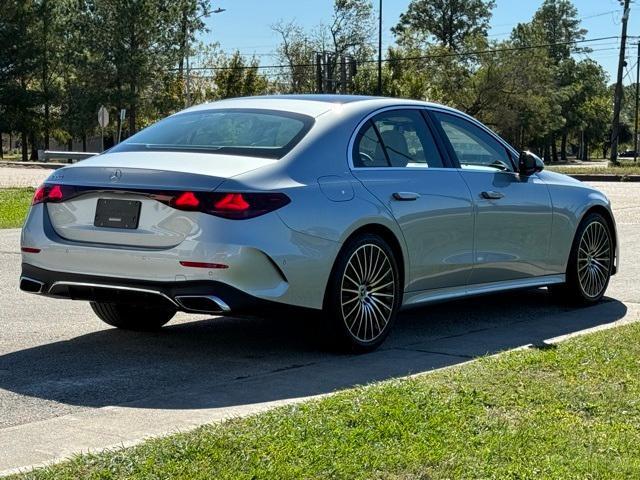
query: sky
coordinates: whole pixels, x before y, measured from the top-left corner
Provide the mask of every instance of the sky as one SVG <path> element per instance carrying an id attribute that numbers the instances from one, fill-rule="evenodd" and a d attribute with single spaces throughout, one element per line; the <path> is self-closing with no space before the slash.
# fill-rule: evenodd
<path id="1" fill-rule="evenodd" d="M 269 27 L 280 20 L 289 21 L 294 20 L 306 29 L 310 29 L 322 22 L 328 23 L 331 17 L 333 0 L 210 0 L 214 9 L 219 7 L 227 10 L 204 19 L 209 31 L 200 35 L 200 40 L 207 42 L 218 42 L 225 53 L 239 50 L 242 54 L 258 56 L 262 65 L 269 65 L 277 62 L 274 53 L 280 39 Z M 588 30 L 586 38 L 620 36 L 622 9 L 618 0 L 573 0 L 582 21 L 582 27 Z M 529 21 L 543 0 L 497 0 L 491 21 L 490 38 L 497 40 L 507 38 L 516 23 Z M 599 62 L 608 73 L 611 81 L 615 81 L 617 70 L 619 39 L 609 39 L 586 44 L 594 51 L 587 55 Z M 393 35 L 390 30 L 397 22 L 401 13 L 406 9 L 411 0 L 383 0 L 383 51 L 393 43 Z M 630 38 L 626 49 L 627 63 L 624 84 L 634 83 L 638 38 Z M 640 2 L 632 3 L 627 35 L 640 35 Z M 374 0 L 377 12 L 378 0 Z M 578 58 L 587 56 L 582 53 Z"/>

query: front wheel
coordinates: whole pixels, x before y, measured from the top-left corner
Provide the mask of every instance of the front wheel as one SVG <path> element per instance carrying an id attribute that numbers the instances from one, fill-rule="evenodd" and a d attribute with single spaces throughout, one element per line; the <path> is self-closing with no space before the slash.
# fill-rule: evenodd
<path id="1" fill-rule="evenodd" d="M 331 275 L 325 300 L 324 313 L 329 320 L 331 344 L 341 349 L 360 353 L 374 350 L 382 343 L 389 333 L 401 301 L 401 285 L 398 267 L 391 248 L 383 239 L 376 235 L 366 234 L 348 242 L 338 256 Z"/>
<path id="2" fill-rule="evenodd" d="M 575 303 L 590 304 L 599 301 L 604 295 L 610 279 L 614 260 L 614 247 L 610 228 L 605 218 L 600 213 L 591 213 L 585 217 L 579 226 L 572 247 L 566 273 L 566 284 L 550 287 L 552 294 L 559 299 Z"/>
<path id="3" fill-rule="evenodd" d="M 104 322 L 120 329 L 138 331 L 149 331 L 158 330 L 170 320 L 176 313 L 175 309 L 168 307 L 131 305 L 127 304 L 112 303 L 90 302 L 91 307 L 96 315 Z"/>

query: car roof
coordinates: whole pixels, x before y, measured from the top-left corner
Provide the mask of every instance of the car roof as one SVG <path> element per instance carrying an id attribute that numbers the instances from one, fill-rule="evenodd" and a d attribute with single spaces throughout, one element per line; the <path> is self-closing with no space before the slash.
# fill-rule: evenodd
<path id="1" fill-rule="evenodd" d="M 214 102 L 206 103 L 192 107 L 179 113 L 218 109 L 235 108 L 247 108 L 281 110 L 309 115 L 313 117 L 317 117 L 339 105 L 349 108 L 359 109 L 368 107 L 375 108 L 382 108 L 386 106 L 406 105 L 435 106 L 449 109 L 439 104 L 409 99 L 369 96 L 326 94 L 292 94 L 290 95 L 273 95 L 255 96 L 226 99 Z"/>

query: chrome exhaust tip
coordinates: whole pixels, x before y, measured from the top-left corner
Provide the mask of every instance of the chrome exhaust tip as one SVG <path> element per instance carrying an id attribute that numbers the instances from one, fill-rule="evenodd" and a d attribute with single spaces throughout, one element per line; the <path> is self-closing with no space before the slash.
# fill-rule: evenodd
<path id="1" fill-rule="evenodd" d="M 187 312 L 200 313 L 208 313 L 221 314 L 230 312 L 230 307 L 222 300 L 218 297 L 214 296 L 207 296 L 185 295 L 183 296 L 175 296 L 175 302 Z"/>
<path id="2" fill-rule="evenodd" d="M 44 287 L 44 283 L 40 281 L 23 276 L 20 279 L 19 287 L 22 291 L 30 293 L 38 294 L 42 293 Z"/>

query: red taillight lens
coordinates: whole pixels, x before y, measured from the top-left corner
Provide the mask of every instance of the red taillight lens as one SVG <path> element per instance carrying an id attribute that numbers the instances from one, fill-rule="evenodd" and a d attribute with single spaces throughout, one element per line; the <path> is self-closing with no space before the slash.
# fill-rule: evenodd
<path id="1" fill-rule="evenodd" d="M 59 202 L 63 200 L 63 195 L 62 188 L 58 185 L 53 185 L 48 192 L 47 197 L 47 201 L 55 202 Z"/>
<path id="2" fill-rule="evenodd" d="M 157 194 L 152 197 L 157 200 L 179 210 L 192 211 L 198 211 L 223 218 L 235 220 L 253 218 L 275 210 L 289 204 L 290 200 L 285 194 L 279 193 L 258 192 L 254 193 L 226 192 L 195 192 L 188 191 L 175 193 L 168 199 Z"/>
<path id="3" fill-rule="evenodd" d="M 32 205 L 35 205 L 40 203 L 44 201 L 45 197 L 45 189 L 46 189 L 45 185 L 40 185 L 35 191 L 32 201 Z"/>
<path id="4" fill-rule="evenodd" d="M 221 199 L 215 202 L 214 206 L 216 210 L 223 211 L 244 211 L 249 210 L 250 204 L 244 199 L 243 194 L 239 193 L 229 193 L 224 195 Z"/>
<path id="5" fill-rule="evenodd" d="M 175 208 L 183 210 L 197 210 L 201 203 L 193 192 L 183 192 L 172 200 L 171 205 Z"/>
<path id="6" fill-rule="evenodd" d="M 39 203 L 56 202 L 60 202 L 64 201 L 66 196 L 64 191 L 69 187 L 64 187 L 60 185 L 54 184 L 44 184 L 37 188 L 34 194 L 32 201 L 32 205 L 35 205 Z"/>
<path id="7" fill-rule="evenodd" d="M 262 192 L 258 193 L 220 193 L 216 192 L 211 195 L 212 203 L 211 207 L 205 210 L 206 213 L 224 218 L 236 220 L 253 218 L 270 212 L 278 209 L 290 203 L 290 199 L 285 194 L 279 193 Z"/>

